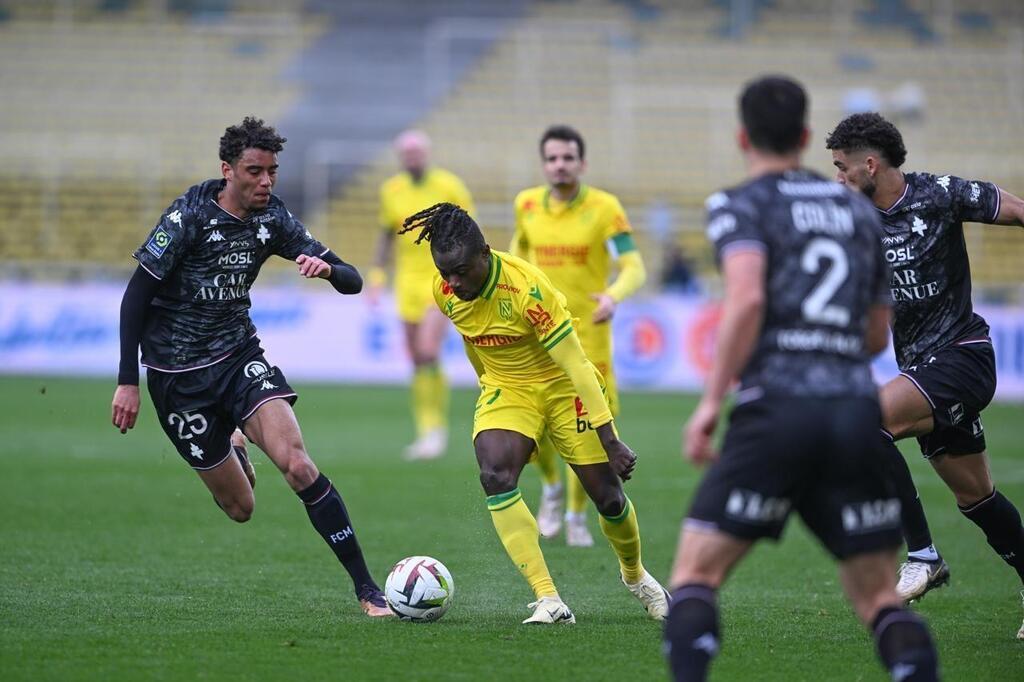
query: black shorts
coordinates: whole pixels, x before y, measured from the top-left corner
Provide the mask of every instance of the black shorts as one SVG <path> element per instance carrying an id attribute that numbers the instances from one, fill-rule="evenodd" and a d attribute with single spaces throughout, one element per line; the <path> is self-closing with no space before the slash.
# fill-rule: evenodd
<path id="1" fill-rule="evenodd" d="M 940 455 L 956 456 L 980 453 L 987 449 L 980 412 L 992 401 L 996 386 L 995 354 L 990 340 L 973 340 L 951 345 L 934 353 L 924 362 L 907 368 L 900 373 L 911 380 L 924 396 L 932 408 L 934 426 L 931 432 L 917 439 L 924 457 L 928 459 Z"/>
<path id="2" fill-rule="evenodd" d="M 283 398 L 294 404 L 298 397 L 279 369 L 269 365 L 256 337 L 227 358 L 208 367 L 178 373 L 147 370 L 147 384 L 161 425 L 181 456 L 193 469 L 201 471 L 215 468 L 231 454 L 230 437 L 236 426 L 241 426 L 259 406 L 272 399 Z"/>
<path id="3" fill-rule="evenodd" d="M 880 416 L 879 406 L 872 398 L 761 398 L 734 408 L 719 460 L 711 466 L 696 492 L 686 523 L 688 527 L 713 529 L 741 539 L 779 538 L 793 509 L 834 557 L 842 559 L 859 554 L 897 548 L 901 543 L 900 504 L 888 475 L 882 440 L 878 435 Z"/>

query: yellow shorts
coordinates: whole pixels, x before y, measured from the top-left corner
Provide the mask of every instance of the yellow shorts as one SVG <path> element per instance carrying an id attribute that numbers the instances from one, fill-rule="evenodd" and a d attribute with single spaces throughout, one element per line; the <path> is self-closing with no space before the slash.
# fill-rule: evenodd
<path id="1" fill-rule="evenodd" d="M 417 324 L 422 321 L 428 309 L 437 306 L 431 290 L 432 282 L 432 275 L 415 278 L 411 277 L 400 277 L 395 280 L 395 296 L 398 314 L 401 320 L 408 323 Z"/>
<path id="2" fill-rule="evenodd" d="M 582 465 L 608 462 L 607 456 L 593 427 L 589 424 L 588 415 L 567 376 L 549 383 L 523 386 L 517 385 L 500 386 L 488 384 L 482 385 L 474 416 L 473 439 L 482 431 L 496 429 L 518 432 L 538 442 L 544 434 L 549 437 L 556 450 L 567 463 Z"/>

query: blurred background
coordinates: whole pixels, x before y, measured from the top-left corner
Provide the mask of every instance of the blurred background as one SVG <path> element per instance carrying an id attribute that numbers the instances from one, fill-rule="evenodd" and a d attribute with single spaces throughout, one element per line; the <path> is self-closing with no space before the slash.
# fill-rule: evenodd
<path id="1" fill-rule="evenodd" d="M 621 197 L 650 273 L 644 295 L 624 306 L 616 321 L 617 359 L 625 387 L 697 388 L 713 335 L 717 281 L 703 229 L 703 200 L 711 191 L 742 179 L 741 158 L 734 145 L 736 94 L 747 79 L 768 72 L 784 72 L 802 80 L 812 96 L 810 167 L 832 175 L 824 137 L 845 114 L 877 109 L 900 126 L 910 153 L 905 168 L 993 181 L 1016 195 L 1024 194 L 1024 167 L 1014 151 L 1024 136 L 1024 4 L 1017 0 L 301 0 L 0 0 L 0 351 L 0 372 L 115 373 L 117 305 L 134 262 L 130 257 L 170 202 L 192 184 L 218 175 L 217 142 L 224 129 L 251 113 L 269 121 L 287 138 L 277 192 L 318 238 L 365 272 L 377 241 L 379 183 L 399 170 L 390 143 L 404 128 L 420 127 L 433 138 L 434 163 L 463 177 L 476 201 L 478 216 L 491 244 L 506 249 L 511 235 L 513 197 L 524 187 L 541 184 L 537 138 L 551 123 L 570 123 L 586 137 L 589 171 L 583 180 Z M 276 361 L 301 378 L 362 381 L 403 381 L 408 371 L 390 306 L 374 310 L 297 281 L 286 262 L 269 263 L 253 293 L 255 319 Z M 976 300 L 992 323 L 1000 360 L 1001 397 L 1024 397 L 1024 234 L 1012 228 L 971 225 L 966 229 Z M 313 331 L 332 333 L 341 346 L 310 348 L 303 338 Z M 453 338 L 449 355 L 462 362 Z M 887 353 L 883 372 L 896 370 Z"/>

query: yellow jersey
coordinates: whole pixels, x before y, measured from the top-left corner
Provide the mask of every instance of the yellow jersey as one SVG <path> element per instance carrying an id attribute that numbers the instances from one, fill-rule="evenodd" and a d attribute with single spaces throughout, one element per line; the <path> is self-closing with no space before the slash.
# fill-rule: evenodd
<path id="1" fill-rule="evenodd" d="M 585 324 L 589 324 L 598 303 L 589 296 L 606 290 L 613 260 L 607 244 L 612 239 L 620 253 L 635 249 L 632 239 L 632 229 L 622 205 L 613 194 L 582 184 L 576 197 L 568 203 L 552 198 L 549 186 L 540 186 L 524 190 L 515 199 L 515 234 L 513 238 L 514 250 L 541 269 L 550 279 L 551 283 L 567 297 L 569 310 Z"/>
<path id="2" fill-rule="evenodd" d="M 380 209 L 379 222 L 383 229 L 396 232 L 402 228 L 402 224 L 406 218 L 437 203 L 448 202 L 458 205 L 472 215 L 476 214 L 470 193 L 461 180 L 455 174 L 440 168 L 429 168 L 419 182 L 414 181 L 411 175 L 404 171 L 386 180 L 380 187 Z M 395 280 L 430 282 L 431 275 L 435 270 L 428 244 L 414 244 L 417 234 L 411 232 L 397 238 L 395 250 Z"/>
<path id="3" fill-rule="evenodd" d="M 573 328 L 565 297 L 538 268 L 520 258 L 492 249 L 489 275 L 480 295 L 472 301 L 461 301 L 439 274 L 435 274 L 433 290 L 435 300 L 443 313 L 450 319 L 467 344 L 472 347 L 483 368 L 481 383 L 504 385 L 532 385 L 564 378 L 566 374 L 549 355 L 550 350 L 572 333 Z"/>

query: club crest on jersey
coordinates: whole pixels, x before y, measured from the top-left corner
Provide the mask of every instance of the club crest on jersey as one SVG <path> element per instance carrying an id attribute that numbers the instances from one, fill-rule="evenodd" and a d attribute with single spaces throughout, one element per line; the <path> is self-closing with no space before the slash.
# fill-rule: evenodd
<path id="1" fill-rule="evenodd" d="M 918 216 L 914 216 L 911 231 L 920 236 L 923 236 L 928 228 L 928 225 Z"/>
<path id="2" fill-rule="evenodd" d="M 503 319 L 511 321 L 513 317 L 513 311 L 511 299 L 499 299 L 498 303 L 499 315 Z"/>
<path id="3" fill-rule="evenodd" d="M 253 378 L 260 377 L 268 373 L 269 369 L 263 362 L 257 361 L 251 361 L 245 365 L 243 372 L 246 377 Z"/>
<path id="4" fill-rule="evenodd" d="M 162 257 L 168 246 L 172 240 L 172 236 L 161 227 L 156 230 L 146 244 L 146 249 L 158 258 Z"/>
<path id="5" fill-rule="evenodd" d="M 267 228 L 265 224 L 260 224 L 259 228 L 256 234 L 256 238 L 262 242 L 260 243 L 265 245 L 268 240 L 270 239 L 271 235 Z"/>

